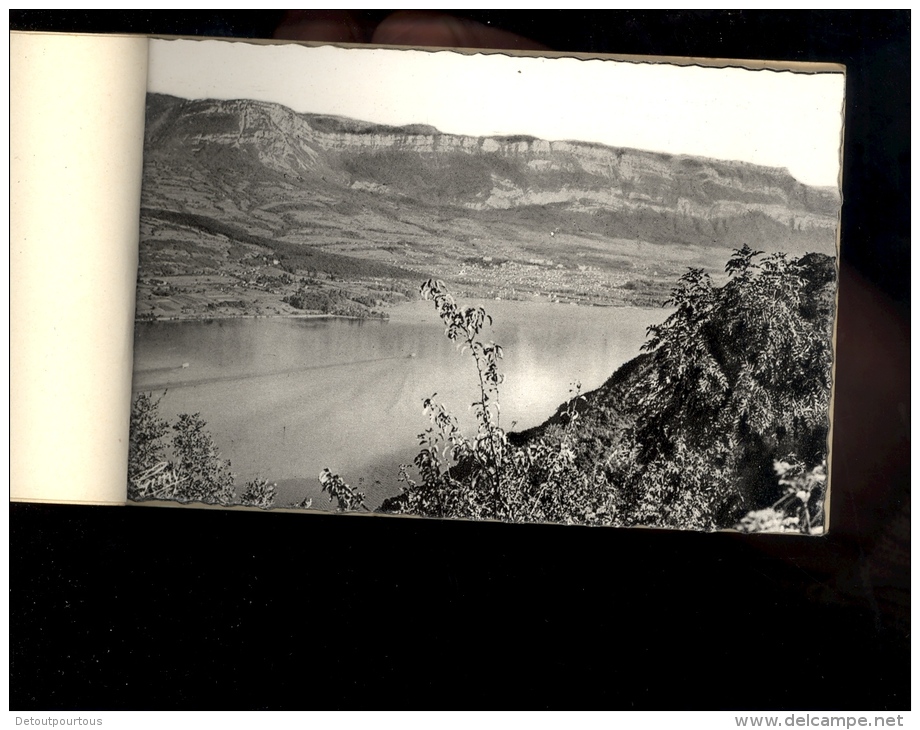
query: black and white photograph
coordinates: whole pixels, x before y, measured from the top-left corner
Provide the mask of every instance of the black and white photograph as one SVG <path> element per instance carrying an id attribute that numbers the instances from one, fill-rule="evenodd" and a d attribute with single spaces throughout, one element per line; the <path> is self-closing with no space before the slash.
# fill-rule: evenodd
<path id="1" fill-rule="evenodd" d="M 910 499 L 910 11 L 588 10 L 10 11 L 10 445 L 9 576 L 10 712 L 19 724 L 151 724 L 166 710 L 173 726 L 254 719 L 270 727 L 355 719 L 347 710 L 410 709 L 400 723 L 488 722 L 462 710 L 571 710 L 569 724 L 638 727 L 682 721 L 705 726 L 908 725 L 911 694 Z"/>
<path id="2" fill-rule="evenodd" d="M 500 521 L 823 534 L 826 524 L 844 72 L 832 66 L 706 65 L 648 60 L 180 40 L 151 40 L 146 108 L 128 489 L 129 499 Z"/>

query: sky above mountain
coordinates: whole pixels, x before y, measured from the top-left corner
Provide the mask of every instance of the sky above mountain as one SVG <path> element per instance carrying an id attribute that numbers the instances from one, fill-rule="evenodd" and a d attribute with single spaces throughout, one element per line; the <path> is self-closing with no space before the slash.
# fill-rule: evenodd
<path id="1" fill-rule="evenodd" d="M 844 74 L 840 73 L 802 73 L 633 62 L 440 51 L 271 45 L 222 41 L 151 40 L 147 90 L 186 98 L 253 99 L 276 102 L 300 112 L 334 114 L 388 125 L 427 124 L 449 133 L 473 135 L 526 134 L 549 140 L 584 140 L 608 145 L 749 162 L 787 168 L 799 181 L 812 185 L 837 186 L 843 119 Z"/>

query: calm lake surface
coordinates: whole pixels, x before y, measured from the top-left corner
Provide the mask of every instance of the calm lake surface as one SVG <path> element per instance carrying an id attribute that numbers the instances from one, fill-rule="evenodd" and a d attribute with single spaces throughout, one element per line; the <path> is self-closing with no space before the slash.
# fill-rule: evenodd
<path id="1" fill-rule="evenodd" d="M 417 302 L 390 309 L 390 320 L 354 320 L 335 318 L 283 319 L 241 319 L 137 323 L 135 338 L 134 390 L 163 394 L 159 412 L 172 422 L 179 413 L 200 413 L 241 486 L 248 480 L 259 476 L 277 484 L 277 507 L 312 495 L 314 508 L 329 508 L 328 498 L 321 493 L 317 475 L 326 466 L 366 492 L 371 509 L 398 490 L 398 465 L 411 462 L 417 452 L 418 435 L 429 426 L 421 402 L 435 394 L 472 434 L 476 427 L 470 405 L 477 397 L 477 377 L 474 361 L 448 341 L 431 302 Z M 583 307 L 540 303 L 482 301 L 495 323 L 483 338 L 500 344 L 505 349 L 501 369 L 505 376 L 500 392 L 502 426 L 507 430 L 522 430 L 543 422 L 564 402 L 574 381 L 580 381 L 584 392 L 600 386 L 619 365 L 638 355 L 649 325 L 663 321 L 668 312 L 661 309 Z"/>

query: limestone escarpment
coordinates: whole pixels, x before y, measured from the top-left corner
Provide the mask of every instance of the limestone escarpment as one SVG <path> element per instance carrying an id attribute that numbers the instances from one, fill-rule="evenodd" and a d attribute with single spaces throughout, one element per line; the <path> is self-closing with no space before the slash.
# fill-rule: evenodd
<path id="1" fill-rule="evenodd" d="M 745 163 L 605 146 L 587 142 L 542 140 L 527 136 L 477 137 L 443 133 L 424 124 L 395 127 L 325 115 L 298 113 L 278 104 L 245 100 L 186 100 L 151 93 L 148 98 L 145 163 L 157 169 L 154 195 L 168 191 L 170 177 L 200 192 L 200 205 L 190 193 L 182 198 L 189 211 L 206 214 L 216 198 L 225 198 L 220 215 L 266 213 L 297 201 L 307 208 L 324 205 L 323 217 L 341 215 L 335 226 L 345 226 L 358 208 L 389 217 L 395 209 L 435 207 L 458 216 L 492 216 L 504 213 L 509 221 L 529 221 L 543 230 L 569 230 L 575 233 L 663 244 L 729 247 L 746 243 L 801 252 L 811 250 L 834 254 L 839 197 L 836 190 L 805 186 L 783 169 Z M 287 216 L 281 234 L 302 224 L 302 218 Z"/>

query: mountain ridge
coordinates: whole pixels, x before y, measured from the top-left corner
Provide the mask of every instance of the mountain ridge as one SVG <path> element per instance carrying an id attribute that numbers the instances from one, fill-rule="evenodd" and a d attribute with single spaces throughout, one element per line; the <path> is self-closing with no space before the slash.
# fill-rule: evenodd
<path id="1" fill-rule="evenodd" d="M 814 251 L 835 255 L 839 198 L 835 191 L 805 186 L 781 168 L 606 146 L 596 142 L 549 141 L 526 135 L 475 137 L 441 132 L 426 124 L 390 126 L 325 114 L 298 113 L 276 103 L 250 100 L 189 100 L 158 94 L 148 94 L 142 209 L 168 211 L 219 221 L 227 235 L 214 238 L 212 225 L 196 230 L 171 228 L 162 216 L 142 220 L 142 249 L 145 261 L 169 260 L 157 271 L 175 274 L 224 274 L 228 265 L 213 257 L 210 265 L 191 267 L 193 247 L 222 247 L 250 236 L 286 245 L 319 247 L 331 253 L 378 262 L 450 281 L 459 294 L 511 298 L 548 297 L 555 301 L 646 305 L 660 302 L 668 284 L 690 264 L 717 273 L 726 252 L 745 243 L 759 249 L 797 254 Z"/>
<path id="2" fill-rule="evenodd" d="M 151 106 L 180 105 L 182 113 L 180 125 L 194 125 L 196 131 L 182 139 L 181 128 L 172 132 L 173 144 L 179 139 L 187 144 L 190 135 L 198 145 L 205 141 L 242 148 L 246 145 L 266 146 L 273 154 L 262 154 L 263 161 L 278 170 L 308 172 L 302 156 L 277 155 L 279 143 L 267 133 L 274 129 L 298 140 L 297 147 L 286 139 L 282 147 L 287 151 L 301 150 L 314 165 L 322 161 L 332 171 L 329 151 L 343 155 L 341 165 L 350 175 L 350 183 L 376 181 L 400 187 L 394 173 L 385 171 L 385 164 L 360 166 L 348 155 L 356 150 L 366 154 L 416 152 L 430 159 L 459 153 L 497 163 L 500 158 L 521 160 L 533 174 L 526 177 L 528 191 L 561 187 L 546 174 L 553 171 L 566 183 L 582 182 L 582 190 L 597 190 L 599 182 L 620 184 L 620 196 L 612 195 L 609 186 L 597 200 L 611 203 L 618 197 L 642 206 L 692 205 L 719 193 L 726 204 L 722 210 L 708 210 L 709 214 L 735 213 L 738 205 L 783 206 L 807 224 L 818 225 L 814 217 L 833 216 L 839 202 L 834 190 L 806 186 L 791 176 L 785 168 L 764 166 L 751 163 L 632 149 L 574 140 L 550 141 L 526 135 L 474 137 L 441 132 L 428 125 L 387 126 L 344 117 L 295 112 L 276 103 L 245 100 L 187 100 L 152 94 Z M 510 170 L 498 163 L 489 188 L 496 191 L 491 204 L 480 189 L 472 192 L 476 200 L 461 202 L 472 207 L 508 207 L 500 193 L 502 183 L 514 183 L 524 170 Z M 171 121 L 161 113 L 148 114 L 148 149 L 164 144 L 164 127 Z M 650 194 L 647 179 L 660 189 Z M 453 158 L 450 172 L 457 172 L 458 161 Z M 319 158 L 320 149 L 328 154 L 325 160 Z M 519 202 L 534 202 L 524 195 Z M 509 177 L 500 177 L 502 166 Z M 384 157 L 379 163 L 394 162 Z M 770 208 L 767 215 L 779 214 Z M 822 227 L 832 223 L 824 219 Z M 659 185 L 670 180 L 673 185 Z"/>

